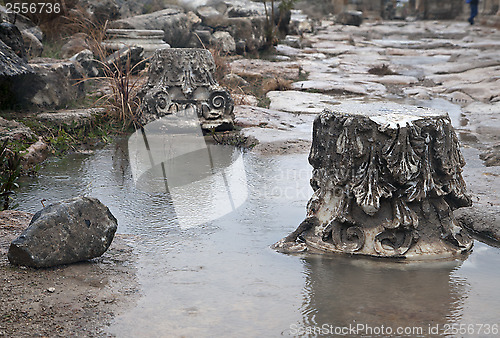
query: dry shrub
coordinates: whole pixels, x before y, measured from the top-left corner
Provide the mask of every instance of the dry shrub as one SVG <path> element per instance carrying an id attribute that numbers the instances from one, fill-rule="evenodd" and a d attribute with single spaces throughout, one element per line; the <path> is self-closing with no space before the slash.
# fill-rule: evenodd
<path id="1" fill-rule="evenodd" d="M 399 75 L 398 73 L 391 70 L 387 64 L 383 64 L 382 66 L 377 66 L 373 67 L 368 70 L 368 73 L 381 76 L 386 75 Z"/>
<path id="2" fill-rule="evenodd" d="M 224 77 L 231 72 L 231 68 L 229 63 L 228 60 L 228 55 L 224 53 L 218 48 L 211 48 L 209 50 L 213 57 L 215 65 L 215 72 L 214 77 L 215 75 L 216 80 L 219 84 L 224 85 Z"/>
<path id="3" fill-rule="evenodd" d="M 106 112 L 112 120 L 116 121 L 122 124 L 122 128 L 125 129 L 131 126 L 139 127 L 138 117 L 140 113 L 140 99 L 138 95 L 142 85 L 145 72 L 138 72 L 144 65 L 147 60 L 143 60 L 135 65 L 131 65 L 130 52 L 125 62 L 117 58 L 109 60 L 108 55 L 108 51 L 101 45 L 105 38 L 107 23 L 101 24 L 93 22 L 86 14 L 80 13 L 81 15 L 72 17 L 70 22 L 69 27 L 76 32 L 86 32 L 86 42 L 90 47 L 96 61 L 100 65 L 101 71 L 101 76 L 92 78 L 85 78 L 81 81 L 97 80 L 100 86 L 109 88 L 95 103 L 95 104 L 106 108 Z M 132 74 L 140 74 L 137 76 Z"/>
<path id="4" fill-rule="evenodd" d="M 275 77 L 277 78 L 269 78 L 264 80 L 262 85 L 264 93 L 266 93 L 270 91 L 283 91 L 290 90 L 291 88 L 292 81 L 279 77 Z"/>
<path id="5" fill-rule="evenodd" d="M 141 101 L 138 95 L 141 89 L 143 82 L 144 72 L 139 73 L 137 76 L 132 75 L 141 64 L 147 60 L 143 60 L 132 67 L 129 56 L 123 66 L 119 60 L 115 60 L 110 63 L 101 62 L 104 75 L 98 78 L 96 78 L 109 87 L 110 91 L 98 99 L 97 103 L 104 107 L 110 118 L 122 124 L 122 129 L 126 129 L 132 126 L 135 128 L 141 127 L 138 119 L 140 112 Z"/>
<path id="6" fill-rule="evenodd" d="M 243 89 L 243 85 L 234 80 L 231 76 L 226 75 L 232 74 L 231 67 L 228 60 L 229 55 L 227 53 L 223 53 L 219 48 L 211 48 L 210 51 L 213 57 L 215 65 L 215 79 L 222 87 L 226 88 L 233 98 L 236 105 L 249 104 L 245 99 L 246 92 Z"/>

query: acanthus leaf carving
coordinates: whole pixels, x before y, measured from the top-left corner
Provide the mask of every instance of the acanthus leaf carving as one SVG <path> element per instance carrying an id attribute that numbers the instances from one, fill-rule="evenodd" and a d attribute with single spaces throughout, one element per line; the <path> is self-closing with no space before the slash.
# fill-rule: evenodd
<path id="1" fill-rule="evenodd" d="M 424 154 L 421 163 L 419 176 L 414 180 L 409 182 L 408 187 L 405 192 L 407 196 L 407 201 L 411 202 L 416 201 L 420 201 L 432 195 L 437 196 L 442 196 L 446 194 L 441 185 L 434 178 L 434 170 L 432 169 L 433 161 L 430 151 L 430 145 L 431 139 L 429 134 L 425 135 Z"/>
<path id="2" fill-rule="evenodd" d="M 400 228 L 407 229 L 418 228 L 418 218 L 415 212 L 408 206 L 404 200 L 400 198 L 396 198 L 396 199 L 392 201 L 392 220 L 384 223 L 384 227 L 387 229 L 396 229 Z"/>
<path id="3" fill-rule="evenodd" d="M 139 122 L 144 125 L 167 114 L 176 114 L 182 110 L 194 108 L 202 128 L 206 130 L 210 129 L 225 130 L 234 128 L 234 115 L 233 111 L 234 103 L 228 91 L 217 83 L 214 78 L 215 65 L 212 55 L 208 50 L 192 48 L 170 48 L 156 51 L 151 60 L 148 75 L 148 81 L 141 91 L 142 101 Z M 159 89 L 163 93 L 161 97 L 157 97 L 156 93 Z M 166 104 L 166 97 L 170 100 L 170 104 Z"/>
<path id="4" fill-rule="evenodd" d="M 450 130 L 451 126 L 450 124 L 440 120 L 437 125 L 434 145 L 433 149 L 437 163 L 437 169 L 444 173 L 446 176 L 450 177 L 454 176 L 462 170 L 461 168 L 465 165 L 465 161 L 459 149 L 459 143 L 456 134 Z"/>
<path id="5" fill-rule="evenodd" d="M 356 175 L 354 179 L 354 184 L 351 190 L 356 198 L 357 203 L 365 213 L 372 216 L 380 209 L 380 198 L 390 198 L 392 195 L 392 191 L 397 189 L 391 184 L 387 182 L 381 177 L 380 178 L 381 171 L 379 167 L 379 158 L 377 153 L 372 147 L 367 161 L 361 164 L 357 171 Z"/>
<path id="6" fill-rule="evenodd" d="M 447 241 L 454 246 L 469 250 L 472 246 L 472 240 L 470 236 L 466 230 L 457 225 L 454 217 L 452 212 L 447 204 L 444 200 L 434 200 L 432 204 L 440 220 L 442 228 L 442 238 Z"/>
<path id="7" fill-rule="evenodd" d="M 396 134 L 393 140 L 383 151 L 383 157 L 386 161 L 389 169 L 392 175 L 397 182 L 401 184 L 404 184 L 414 178 L 418 173 L 421 160 L 414 150 L 410 141 L 409 129 L 412 128 L 408 123 L 406 127 L 400 127 L 398 123 Z"/>

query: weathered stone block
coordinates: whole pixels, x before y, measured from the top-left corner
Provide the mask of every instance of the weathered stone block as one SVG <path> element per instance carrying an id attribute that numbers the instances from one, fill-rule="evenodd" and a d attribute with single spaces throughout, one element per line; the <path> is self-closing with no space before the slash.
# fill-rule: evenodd
<path id="1" fill-rule="evenodd" d="M 79 197 L 50 205 L 35 214 L 32 219 L 28 228 L 16 239 L 11 243 L 8 254 L 9 261 L 13 264 L 34 267 L 47 267 L 78 262 L 98 257 L 106 251 L 111 243 L 117 228 L 117 221 L 108 208 L 95 198 L 85 197 Z"/>
<path id="2" fill-rule="evenodd" d="M 96 115 L 101 114 L 105 112 L 105 108 L 85 108 L 81 109 L 62 110 L 57 112 L 46 112 L 38 114 L 36 118 L 38 121 L 52 125 L 58 126 L 62 128 L 68 127 L 73 128 L 78 128 L 88 126 L 94 121 Z"/>
<path id="3" fill-rule="evenodd" d="M 444 258 L 453 257 L 471 249 L 473 242 L 467 232 L 459 226 L 452 213 L 454 209 L 471 205 L 461 173 L 465 163 L 460 151 L 458 140 L 447 113 L 420 107 L 405 106 L 389 103 L 371 104 L 341 104 L 332 111 L 325 110 L 314 122 L 313 143 L 308 160 L 314 168 L 311 183 L 314 193 L 307 206 L 307 217 L 294 233 L 274 245 L 276 249 L 284 251 L 314 250 L 381 257 L 428 258 Z"/>

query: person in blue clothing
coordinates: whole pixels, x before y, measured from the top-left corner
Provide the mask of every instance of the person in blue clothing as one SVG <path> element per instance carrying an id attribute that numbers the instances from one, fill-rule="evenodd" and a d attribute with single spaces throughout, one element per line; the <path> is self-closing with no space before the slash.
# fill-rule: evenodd
<path id="1" fill-rule="evenodd" d="M 466 0 L 466 3 L 469 3 L 470 7 L 470 16 L 468 20 L 468 21 L 472 26 L 474 23 L 474 18 L 477 16 L 478 12 L 478 4 L 479 0 Z"/>

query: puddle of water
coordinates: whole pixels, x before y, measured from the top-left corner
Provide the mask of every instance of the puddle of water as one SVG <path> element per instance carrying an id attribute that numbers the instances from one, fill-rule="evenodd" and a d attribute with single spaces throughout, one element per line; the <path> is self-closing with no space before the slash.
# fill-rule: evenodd
<path id="1" fill-rule="evenodd" d="M 119 337 L 180 337 L 246 336 L 251 337 L 274 336 L 331 336 L 343 328 L 355 327 L 366 331 L 356 331 L 356 336 L 370 333 L 365 326 L 395 330 L 399 327 L 420 328 L 426 337 L 439 324 L 438 336 L 444 336 L 445 324 L 499 324 L 500 270 L 493 268 L 500 265 L 500 249 L 476 243 L 474 251 L 466 261 L 434 262 L 407 264 L 332 256 L 288 256 L 272 251 L 269 246 L 295 229 L 305 216 L 305 206 L 312 192 L 308 185 L 311 171 L 306 154 L 262 158 L 249 153 L 242 156 L 246 177 L 248 198 L 238 209 L 215 220 L 190 228 L 180 227 L 171 200 L 166 192 L 143 192 L 134 187 L 125 141 L 86 156 L 70 156 L 63 160 L 49 162 L 37 177 L 25 182 L 16 197 L 20 209 L 33 212 L 41 208 L 40 199 L 47 199 L 48 203 L 82 194 L 97 197 L 108 206 L 119 222 L 118 232 L 138 235 L 133 245 L 139 257 L 138 270 L 141 297 L 136 306 L 117 318 L 108 330 Z M 480 326 L 473 326 L 477 334 Z"/>

